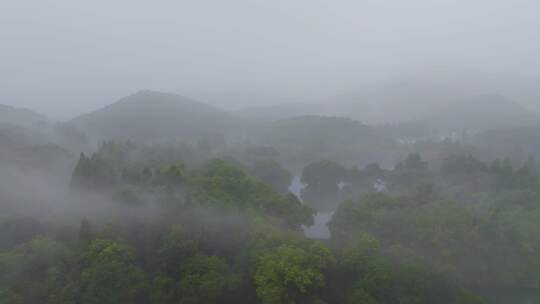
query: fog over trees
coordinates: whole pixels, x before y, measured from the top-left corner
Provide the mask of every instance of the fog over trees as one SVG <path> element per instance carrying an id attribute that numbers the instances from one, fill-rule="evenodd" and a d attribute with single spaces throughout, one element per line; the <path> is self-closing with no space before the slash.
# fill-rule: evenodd
<path id="1" fill-rule="evenodd" d="M 507 1 L 281 1 L 97 1 L 82 3 L 60 0 L 35 2 L 24 0 L 4 4 L 0 12 L 0 293 L 0 304 L 176 303 L 350 304 L 527 304 L 540 302 L 540 82 L 539 4 L 527 0 Z"/>

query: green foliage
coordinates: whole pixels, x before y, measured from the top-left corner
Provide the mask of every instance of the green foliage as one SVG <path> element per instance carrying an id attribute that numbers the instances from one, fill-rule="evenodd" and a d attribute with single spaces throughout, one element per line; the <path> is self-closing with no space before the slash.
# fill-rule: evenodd
<path id="1" fill-rule="evenodd" d="M 0 250 L 10 250 L 16 245 L 26 242 L 37 236 L 46 232 L 46 227 L 44 225 L 34 218 L 28 217 L 12 217 L 0 220 Z"/>
<path id="2" fill-rule="evenodd" d="M 79 159 L 72 176 L 71 183 L 71 188 L 79 188 L 93 190 L 98 190 L 109 189 L 117 183 L 117 175 L 110 163 L 97 154 L 95 154 L 89 158 L 82 152 Z"/>
<path id="3" fill-rule="evenodd" d="M 135 263 L 135 253 L 132 248 L 124 244 L 110 240 L 100 239 L 95 239 L 83 253 L 81 257 L 81 272 L 77 282 L 68 286 L 68 290 L 64 293 L 69 296 L 66 302 L 99 303 L 143 303 L 147 287 L 147 283 L 145 274 Z"/>
<path id="4" fill-rule="evenodd" d="M 144 200 L 141 191 L 136 188 L 127 186 L 119 189 L 114 192 L 112 196 L 113 200 L 120 203 L 124 206 L 133 207 L 138 207 L 144 205 Z"/>
<path id="5" fill-rule="evenodd" d="M 195 255 L 199 250 L 197 241 L 188 238 L 188 237 L 181 227 L 175 226 L 172 230 L 163 237 L 157 250 L 154 260 L 153 268 L 160 273 L 167 275 L 170 277 L 178 277 L 182 263 L 189 258 Z"/>
<path id="6" fill-rule="evenodd" d="M 467 286 L 478 287 L 502 285 L 511 286 L 530 286 L 540 283 L 540 277 L 530 268 L 537 264 L 532 254 L 540 247 L 540 239 L 531 236 L 530 232 L 540 228 L 537 223 L 540 209 L 533 201 L 538 201 L 538 197 L 514 195 L 501 201 L 485 212 L 457 203 L 436 200 L 426 203 L 419 204 L 415 197 L 394 197 L 380 194 L 367 196 L 357 201 L 349 201 L 342 204 L 329 224 L 335 244 L 348 244 L 358 236 L 369 233 L 380 239 L 383 254 L 400 263 L 409 262 L 421 263 L 455 278 Z"/>
<path id="7" fill-rule="evenodd" d="M 338 163 L 332 161 L 325 160 L 317 162 L 311 163 L 304 168 L 301 179 L 302 182 L 308 186 L 302 191 L 302 198 L 307 202 L 313 205 L 317 210 L 324 211 L 331 211 L 338 201 L 339 200 L 338 195 L 339 188 L 338 184 L 346 179 L 347 173 L 346 169 Z"/>
<path id="8" fill-rule="evenodd" d="M 86 217 L 84 217 L 81 222 L 79 230 L 79 243 L 83 245 L 88 245 L 94 237 L 92 232 L 90 223 Z"/>
<path id="9" fill-rule="evenodd" d="M 380 245 L 377 239 L 370 235 L 363 233 L 358 238 L 356 241 L 352 242 L 345 247 L 342 252 L 341 261 L 342 266 L 349 272 L 353 272 L 357 275 L 365 275 L 374 271 L 379 267 L 382 262 L 380 259 Z"/>
<path id="10" fill-rule="evenodd" d="M 219 257 L 214 256 L 196 255 L 188 260 L 181 268 L 179 289 L 180 299 L 180 303 L 191 304 L 199 304 L 216 303 L 227 289 L 233 289 L 236 283 L 236 278 L 231 273 L 229 267 L 224 259 Z"/>
<path id="11" fill-rule="evenodd" d="M 453 283 L 443 276 L 417 267 L 395 267 L 391 268 L 386 266 L 371 272 L 357 282 L 352 295 L 351 300 L 361 299 L 369 303 L 410 304 L 428 304 L 432 303 L 451 304 L 457 303 L 464 304 L 483 304 L 484 301 L 472 295 Z"/>
<path id="12" fill-rule="evenodd" d="M 254 162 L 250 169 L 251 174 L 252 174 L 271 186 L 277 191 L 282 194 L 288 193 L 288 189 L 291 182 L 292 178 L 291 174 L 286 170 L 281 167 L 276 161 L 269 159 L 262 160 L 258 160 Z"/>
<path id="13" fill-rule="evenodd" d="M 294 200 L 289 196 L 285 197 L 279 194 L 268 185 L 258 179 L 248 175 L 238 168 L 230 165 L 221 160 L 211 160 L 194 176 L 193 181 L 195 185 L 199 190 L 195 195 L 194 199 L 199 202 L 213 205 L 239 208 L 252 211 L 259 214 L 267 214 L 285 220 L 286 224 L 297 228 L 302 224 L 309 224 L 312 218 L 313 210 L 301 204 L 298 200 Z"/>
<path id="14" fill-rule="evenodd" d="M 368 293 L 366 292 L 362 286 L 358 286 L 360 287 L 355 288 L 349 297 L 347 303 L 354 304 L 376 304 L 380 303 Z"/>
<path id="15" fill-rule="evenodd" d="M 106 141 L 102 143 L 97 153 L 101 157 L 110 160 L 111 162 L 124 164 L 130 161 L 133 156 L 133 152 L 135 151 L 136 146 L 133 142 L 129 141 Z"/>
<path id="16" fill-rule="evenodd" d="M 149 293 L 150 303 L 161 304 L 167 304 L 178 303 L 177 298 L 178 298 L 177 283 L 173 278 L 159 275 L 160 276 L 155 277 L 151 284 L 151 289 Z"/>
<path id="17" fill-rule="evenodd" d="M 64 269 L 64 263 L 70 255 L 70 251 L 64 244 L 57 242 L 45 237 L 37 237 L 26 243 L 21 245 L 9 252 L 0 253 L 0 303 L 7 303 L 20 304 L 27 303 L 42 303 L 55 297 L 55 292 L 65 283 L 63 279 L 62 272 Z"/>
<path id="18" fill-rule="evenodd" d="M 540 285 L 540 239 L 535 231 L 540 231 L 540 194 L 538 165 L 532 157 L 520 167 L 508 159 L 486 163 L 471 156 L 450 155 L 438 166 L 429 164 L 416 153 L 411 154 L 393 170 L 386 170 L 376 164 L 348 169 L 333 161 L 312 162 L 303 170 L 302 181 L 308 185 L 303 194 L 306 204 L 287 191 L 291 176 L 276 160 L 283 157 L 282 151 L 266 146 L 249 151 L 240 143 L 246 166 L 232 157 L 201 162 L 210 154 L 219 155 L 220 139 L 214 143 L 200 141 L 199 151 L 177 147 L 136 146 L 129 142 L 107 142 L 91 157 L 82 154 L 73 174 L 72 186 L 104 194 L 114 206 L 106 221 L 92 212 L 92 228 L 86 217 L 77 225 L 83 214 L 64 222 L 43 224 L 29 219 L 12 218 L 2 219 L 0 229 L 0 303 L 267 303 L 476 304 L 484 302 L 463 287 L 485 294 L 530 290 L 533 295 Z M 333 236 L 327 246 L 305 238 L 300 227 L 313 223 L 314 211 L 308 204 L 337 209 L 329 226 Z M 305 159 L 330 152 L 327 143 L 315 133 L 307 143 L 321 149 Z M 380 179 L 389 187 L 381 193 L 372 193 Z M 320 119 L 301 121 L 318 126 Z M 337 207 L 342 198 L 363 197 L 346 201 Z M 282 135 L 280 141 L 292 139 L 289 134 Z M 368 131 L 364 126 L 355 125 L 354 129 Z M 183 163 L 184 155 L 190 155 L 191 161 Z"/>
<path id="19" fill-rule="evenodd" d="M 345 178 L 346 172 L 345 168 L 339 164 L 335 162 L 327 160 L 321 161 L 309 164 L 308 166 L 304 168 L 302 176 L 301 181 L 306 184 L 310 187 L 326 189 L 331 190 L 337 190 L 337 184 Z"/>
<path id="20" fill-rule="evenodd" d="M 178 211 L 183 208 L 191 208 L 197 205 L 240 211 L 247 213 L 265 216 L 280 221 L 282 225 L 298 229 L 303 225 L 311 224 L 314 211 L 291 195 L 286 194 L 290 178 L 290 174 L 273 161 L 257 162 L 254 170 L 269 183 L 248 174 L 238 167 L 219 159 L 210 160 L 196 170 L 190 170 L 181 162 L 158 166 L 133 162 L 129 161 L 133 152 L 129 149 L 135 149 L 132 144 L 117 144 L 113 142 L 105 142 L 98 153 L 89 158 L 82 154 L 72 176 L 72 186 L 88 190 L 98 190 L 111 197 L 113 201 L 125 206 L 138 207 L 147 205 L 149 201 L 156 201 L 165 209 Z"/>
<path id="21" fill-rule="evenodd" d="M 314 298 L 317 290 L 325 286 L 324 271 L 333 264 L 333 258 L 328 249 L 317 243 L 313 243 L 305 248 L 293 245 L 282 245 L 259 257 L 257 264 L 257 268 L 254 277 L 255 283 L 257 287 L 257 293 L 262 302 L 266 304 L 281 303 L 299 303 L 300 299 L 310 298 Z"/>
<path id="22" fill-rule="evenodd" d="M 185 166 L 181 164 L 179 165 L 173 165 L 166 169 L 164 173 L 165 176 L 169 182 L 175 184 L 179 184 L 183 183 L 186 179 Z"/>
<path id="23" fill-rule="evenodd" d="M 393 173 L 392 179 L 392 187 L 406 190 L 415 187 L 419 184 L 423 183 L 429 180 L 430 174 L 428 163 L 421 158 L 420 154 L 416 153 L 412 153 L 403 161 L 397 164 Z"/>
<path id="24" fill-rule="evenodd" d="M 346 193 L 347 197 L 357 197 L 363 194 L 370 193 L 376 191 L 387 191 L 386 184 L 388 180 L 391 180 L 391 175 L 392 171 L 382 169 L 378 163 L 371 163 L 361 170 L 356 167 L 354 167 L 347 172 L 347 176 L 345 180 L 349 185 L 343 189 Z M 376 189 L 374 185 L 382 183 L 385 185 L 380 189 Z"/>
<path id="25" fill-rule="evenodd" d="M 443 177 L 454 178 L 462 178 L 473 175 L 476 176 L 482 174 L 487 173 L 488 167 L 486 164 L 470 155 L 452 155 L 443 160 L 441 168 L 441 173 Z"/>

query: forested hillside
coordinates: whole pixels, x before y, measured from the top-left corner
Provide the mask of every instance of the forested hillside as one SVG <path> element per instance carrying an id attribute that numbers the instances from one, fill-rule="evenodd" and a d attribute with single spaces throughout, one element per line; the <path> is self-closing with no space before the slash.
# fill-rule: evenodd
<path id="1" fill-rule="evenodd" d="M 231 115 L 220 109 L 179 95 L 162 93 L 153 91 L 139 91 L 97 111 L 83 115 L 74 119 L 71 123 L 88 134 L 98 139 L 128 139 L 148 142 L 173 141 L 181 139 L 195 141 L 214 137 L 216 141 L 224 141 L 225 136 L 235 125 L 236 121 Z"/>
<path id="2" fill-rule="evenodd" d="M 0 304 L 540 304 L 540 1 L 434 1 L 268 0 L 140 1 L 126 0 L 68 1 L 1 1 L 0 21 Z"/>
<path id="3" fill-rule="evenodd" d="M 443 136 L 431 123 L 407 122 L 370 125 L 346 117 L 310 115 L 275 120 L 236 116 L 223 110 L 173 94 L 141 91 L 102 109 L 64 123 L 44 124 L 40 127 L 6 124 L 0 131 L 0 209 L 0 303 L 307 303 L 378 303 L 382 304 L 463 303 L 529 303 L 538 301 L 540 284 L 538 257 L 540 242 L 535 231 L 540 231 L 540 166 L 536 161 L 540 148 L 533 142 L 535 128 L 525 119 L 520 127 L 511 127 L 501 120 L 501 129 L 491 129 L 473 115 L 462 115 L 463 124 L 474 122 L 489 130 Z M 436 120 L 439 125 L 454 121 L 458 107 L 444 110 Z M 526 112 L 512 112 L 513 105 L 501 99 L 501 106 L 517 122 Z"/>

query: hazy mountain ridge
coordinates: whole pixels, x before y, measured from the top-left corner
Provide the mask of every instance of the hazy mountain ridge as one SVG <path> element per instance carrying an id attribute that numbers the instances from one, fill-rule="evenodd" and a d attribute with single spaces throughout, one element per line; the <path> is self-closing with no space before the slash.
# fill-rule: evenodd
<path id="1" fill-rule="evenodd" d="M 484 129 L 517 126 L 534 122 L 536 114 L 526 113 L 539 109 L 535 106 L 540 95 L 536 85 L 538 78 L 518 75 L 495 74 L 459 71 L 434 73 L 418 73 L 391 78 L 371 85 L 361 86 L 343 93 L 325 97 L 305 103 L 293 103 L 247 108 L 239 112 L 266 120 L 274 120 L 305 115 L 320 115 L 348 117 L 369 124 L 394 123 L 429 122 L 435 127 L 441 127 L 438 120 L 442 117 L 447 121 L 453 118 L 466 126 L 458 126 L 473 129 L 477 128 Z M 484 113 L 497 116 L 498 123 L 487 123 Z M 464 112 L 471 116 L 476 113 L 470 110 L 478 110 L 478 123 L 474 117 L 462 121 Z M 452 123 L 445 123 L 452 127 Z M 484 101 L 478 99 L 489 99 Z"/>
<path id="2" fill-rule="evenodd" d="M 42 137 L 42 135 L 22 126 L 6 123 L 2 123 L 0 126 L 0 140 L 1 150 L 8 148 L 16 147 L 25 146 L 33 144 L 42 144 L 46 141 Z"/>
<path id="3" fill-rule="evenodd" d="M 42 115 L 31 110 L 25 108 L 21 108 L 5 105 L 0 105 L 0 123 L 9 124 L 26 127 L 36 127 L 39 125 L 45 124 L 48 122 L 48 118 Z"/>
<path id="4" fill-rule="evenodd" d="M 261 120 L 274 120 L 287 119 L 301 116 L 318 115 L 344 117 L 360 121 L 369 125 L 395 123 L 417 123 L 428 126 L 439 131 L 448 131 L 469 129 L 479 131 L 491 129 L 506 128 L 540 124 L 540 115 L 527 109 L 520 104 L 500 94 L 479 94 L 457 99 L 451 99 L 447 96 L 439 98 L 431 97 L 439 102 L 429 102 L 427 98 L 424 102 L 418 103 L 413 107 L 408 106 L 410 100 L 406 97 L 378 97 L 378 99 L 369 99 L 367 92 L 365 97 L 350 97 L 338 99 L 332 104 L 305 104 L 303 109 L 300 104 L 284 104 L 272 107 L 263 107 L 242 112 L 246 116 L 250 114 Z"/>
<path id="5" fill-rule="evenodd" d="M 255 107 L 256 106 L 241 109 L 235 112 L 237 114 L 242 117 L 264 121 L 274 121 L 296 117 L 310 115 L 318 115 L 322 114 L 320 106 L 321 105 L 305 103 L 283 103 L 274 105 Z"/>
<path id="6" fill-rule="evenodd" d="M 497 154 L 505 154 L 515 160 L 519 160 L 523 161 L 532 156 L 539 157 L 540 145 L 540 124 L 535 125 L 523 126 L 501 129 L 494 129 L 483 132 L 474 137 L 474 141 L 476 145 L 481 147 L 493 155 Z"/>
<path id="7" fill-rule="evenodd" d="M 329 158 L 333 155 L 339 155 L 344 163 L 353 163 L 359 153 L 366 162 L 376 159 L 386 158 L 377 152 L 380 147 L 395 145 L 394 139 L 381 130 L 365 124 L 359 121 L 349 118 L 333 116 L 308 115 L 279 120 L 265 125 L 262 133 L 258 139 L 262 143 L 275 147 L 285 156 L 296 158 L 305 157 L 314 161 Z M 289 158 L 286 162 L 291 162 Z"/>
<path id="8" fill-rule="evenodd" d="M 345 115 L 369 123 L 416 121 L 425 117 L 427 113 L 435 113 L 457 104 L 469 101 L 476 104 L 475 97 L 487 95 L 498 95 L 517 103 L 512 107 L 522 107 L 521 112 L 526 105 L 532 108 L 540 97 L 540 93 L 536 85 L 538 78 L 509 74 L 492 74 L 461 70 L 428 73 L 424 72 L 413 73 L 392 78 L 342 94 L 322 100 L 320 104 L 328 104 L 326 111 L 339 111 L 338 115 Z M 494 103 L 501 103 L 502 97 L 494 99 Z M 483 103 L 487 108 L 492 106 L 488 103 Z"/>
<path id="9" fill-rule="evenodd" d="M 234 124 L 235 119 L 228 113 L 213 106 L 178 95 L 151 91 L 140 91 L 132 95 L 127 96 L 108 106 L 90 113 L 75 118 L 71 122 L 78 127 L 92 135 L 102 139 L 124 138 L 145 141 L 153 141 L 168 138 L 175 138 L 185 136 L 190 137 L 221 133 Z"/>
<path id="10" fill-rule="evenodd" d="M 499 94 L 482 94 L 445 106 L 436 111 L 432 111 L 426 114 L 419 120 L 437 128 L 444 130 L 460 130 L 469 129 L 479 131 L 494 129 L 509 128 L 540 124 L 540 115 L 526 109 L 519 104 Z"/>
<path id="11" fill-rule="evenodd" d="M 374 138 L 373 132 L 366 132 L 374 122 L 370 119 L 385 111 L 396 112 L 383 123 L 398 123 L 415 122 L 430 128 L 435 132 L 444 132 L 470 130 L 476 131 L 534 125 L 540 121 L 540 116 L 529 111 L 519 104 L 499 94 L 481 94 L 458 100 L 448 101 L 448 96 L 436 102 L 417 103 L 415 108 L 404 109 L 407 99 L 419 91 L 412 90 L 409 97 L 403 97 L 389 98 L 380 103 L 344 102 L 344 98 L 332 105 L 295 103 L 256 108 L 254 107 L 231 113 L 211 105 L 178 95 L 151 91 L 139 91 L 99 110 L 78 117 L 70 121 L 73 125 L 99 140 L 114 139 L 131 139 L 137 141 L 157 141 L 171 139 L 180 139 L 184 141 L 195 141 L 204 137 L 210 137 L 222 142 L 229 133 L 238 138 L 263 136 L 267 140 L 276 140 L 275 135 L 280 132 L 281 140 L 291 141 L 296 137 L 305 138 L 309 132 L 330 132 L 328 136 L 342 138 L 341 132 L 347 132 L 350 138 Z M 402 90 L 406 91 L 410 84 L 402 84 Z M 354 132 L 348 132 L 356 128 L 362 129 Z M 281 131 L 285 128 L 293 131 Z M 327 123 L 327 128 L 321 125 Z"/>

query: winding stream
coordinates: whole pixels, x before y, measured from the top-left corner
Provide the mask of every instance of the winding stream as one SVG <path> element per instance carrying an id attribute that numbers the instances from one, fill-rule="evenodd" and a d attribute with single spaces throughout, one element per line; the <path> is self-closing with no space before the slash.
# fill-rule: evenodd
<path id="1" fill-rule="evenodd" d="M 318 212 L 314 217 L 314 224 L 308 227 L 303 225 L 303 230 L 306 237 L 310 238 L 319 239 L 330 239 L 330 232 L 327 225 L 331 219 L 334 212 L 324 213 Z M 289 191 L 298 197 L 301 202 L 302 200 L 301 193 L 306 185 L 302 183 L 299 176 L 294 176 L 289 187 Z"/>

